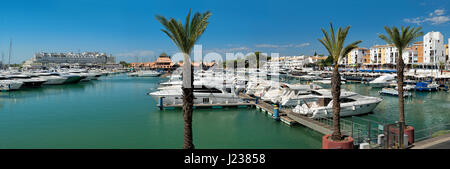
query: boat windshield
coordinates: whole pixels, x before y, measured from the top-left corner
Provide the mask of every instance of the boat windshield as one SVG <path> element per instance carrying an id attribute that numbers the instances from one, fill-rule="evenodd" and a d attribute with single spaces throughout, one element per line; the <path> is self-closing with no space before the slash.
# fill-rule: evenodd
<path id="1" fill-rule="evenodd" d="M 346 98 L 341 98 L 340 101 L 340 103 L 345 103 L 354 102 L 355 100 L 354 99 Z"/>
<path id="2" fill-rule="evenodd" d="M 215 88 L 208 88 L 205 86 L 203 84 L 201 88 L 194 88 L 193 91 L 197 93 L 223 93 L 222 91 Z"/>

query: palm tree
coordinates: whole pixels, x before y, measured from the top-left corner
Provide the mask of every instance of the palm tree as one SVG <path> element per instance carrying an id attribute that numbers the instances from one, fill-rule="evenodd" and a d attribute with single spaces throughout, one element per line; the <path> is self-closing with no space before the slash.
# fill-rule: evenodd
<path id="1" fill-rule="evenodd" d="M 416 75 L 417 66 L 419 66 L 417 64 L 413 64 L 414 71 L 414 75 Z"/>
<path id="2" fill-rule="evenodd" d="M 361 40 L 355 41 L 344 47 L 344 42 L 348 33 L 350 25 L 343 29 L 339 28 L 336 37 L 333 29 L 333 25 L 330 23 L 330 36 L 325 29 L 321 28 L 324 35 L 323 39 L 318 39 L 328 51 L 330 56 L 333 58 L 333 62 L 334 66 L 332 77 L 332 88 L 333 106 L 332 104 L 333 110 L 333 132 L 331 137 L 333 141 L 338 141 L 343 139 L 342 135 L 340 131 L 340 88 L 341 80 L 340 75 L 338 69 L 338 63 L 339 59 L 348 54 L 352 50 L 358 47 L 357 45 L 362 42 Z"/>
<path id="3" fill-rule="evenodd" d="M 208 20 L 211 15 L 212 14 L 208 11 L 202 14 L 197 12 L 193 15 L 192 21 L 190 17 L 191 12 L 190 8 L 188 14 L 186 17 L 184 25 L 182 24 L 180 20 L 176 21 L 173 17 L 168 20 L 162 16 L 156 15 L 156 19 L 166 28 L 161 30 L 168 36 L 184 55 L 183 70 L 183 83 L 182 87 L 183 95 L 183 106 L 184 128 L 184 140 L 183 149 L 194 149 L 192 129 L 193 100 L 194 99 L 193 90 L 193 72 L 191 67 L 190 56 L 189 56 L 196 42 L 204 32 L 206 28 L 209 23 Z M 187 74 L 190 74 L 190 79 L 189 77 Z"/>
<path id="4" fill-rule="evenodd" d="M 379 38 L 383 39 L 386 43 L 390 44 L 394 44 L 398 50 L 398 55 L 396 63 L 397 69 L 397 80 L 399 108 L 399 122 L 401 129 L 399 134 L 400 136 L 400 147 L 403 148 L 403 130 L 405 129 L 404 104 L 403 92 L 404 68 L 404 64 L 403 60 L 402 55 L 404 49 L 411 44 L 419 37 L 423 36 L 424 33 L 419 30 L 423 29 L 420 27 L 416 28 L 412 28 L 409 26 L 405 27 L 401 26 L 401 30 L 394 26 L 391 28 L 385 25 L 385 29 L 389 37 L 382 34 L 379 35 Z"/>

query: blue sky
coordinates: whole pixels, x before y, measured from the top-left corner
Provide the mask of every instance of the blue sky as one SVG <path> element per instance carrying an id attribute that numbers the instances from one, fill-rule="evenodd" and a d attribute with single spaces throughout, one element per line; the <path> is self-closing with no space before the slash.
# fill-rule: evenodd
<path id="1" fill-rule="evenodd" d="M 0 52 L 8 53 L 9 39 L 13 39 L 12 63 L 18 63 L 32 57 L 35 52 L 59 52 L 98 51 L 113 54 L 117 61 L 124 60 L 133 62 L 140 61 L 152 61 L 158 53 L 165 52 L 172 55 L 177 49 L 165 34 L 160 31 L 162 27 L 154 18 L 156 14 L 162 15 L 167 17 L 184 18 L 189 8 L 194 12 L 203 12 L 210 9 L 212 14 L 208 28 L 198 43 L 203 45 L 204 52 L 216 51 L 220 53 L 229 52 L 241 52 L 245 53 L 254 51 L 275 52 L 285 55 L 313 54 L 315 50 L 326 55 L 325 50 L 316 39 L 323 37 L 320 28 L 328 28 L 330 20 L 337 26 L 352 26 L 346 43 L 356 40 L 363 40 L 362 47 L 368 47 L 378 44 L 385 44 L 378 38 L 377 33 L 384 33 L 384 25 L 403 25 L 422 26 L 424 31 L 441 31 L 446 39 L 450 38 L 450 2 L 446 0 L 397 0 L 351 1 L 344 0 L 296 1 L 274 0 L 245 1 L 223 0 L 194 0 L 190 1 L 178 0 L 153 1 L 121 0 L 53 0 L 36 0 L 32 1 L 16 0 L 3 2 L 0 6 Z"/>

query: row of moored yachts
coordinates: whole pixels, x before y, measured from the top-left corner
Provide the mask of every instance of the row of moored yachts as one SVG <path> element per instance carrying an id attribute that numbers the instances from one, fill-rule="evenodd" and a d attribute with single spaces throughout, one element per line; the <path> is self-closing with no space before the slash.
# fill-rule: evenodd
<path id="1" fill-rule="evenodd" d="M 86 81 L 97 80 L 100 76 L 109 74 L 114 72 L 103 70 L 68 69 L 59 69 L 50 71 L 46 70 L 32 71 L 25 72 L 13 71 L 6 71 L 0 72 L 0 91 L 6 91 L 17 90 L 25 88 L 35 88 L 40 87 L 43 85 L 55 85 L 70 84 L 77 83 L 81 81 Z"/>
<path id="2" fill-rule="evenodd" d="M 292 84 L 258 78 L 246 78 L 242 76 L 225 74 L 221 72 L 207 71 L 199 71 L 194 73 L 194 104 L 229 104 L 246 102 L 240 95 L 244 94 L 255 97 L 266 102 L 279 105 L 284 108 L 292 108 L 293 112 L 305 115 L 312 118 L 323 117 L 331 117 L 333 111 L 332 106 L 333 98 L 330 90 L 314 84 L 305 85 L 303 84 Z M 341 116 L 350 116 L 370 113 L 383 99 L 376 97 L 364 96 L 350 91 L 342 90 L 340 98 L 341 106 Z M 172 75 L 169 81 L 161 83 L 157 91 L 152 92 L 148 94 L 158 100 L 163 97 L 163 104 L 167 104 L 171 105 L 182 104 L 182 92 L 181 87 L 182 83 L 180 75 Z"/>

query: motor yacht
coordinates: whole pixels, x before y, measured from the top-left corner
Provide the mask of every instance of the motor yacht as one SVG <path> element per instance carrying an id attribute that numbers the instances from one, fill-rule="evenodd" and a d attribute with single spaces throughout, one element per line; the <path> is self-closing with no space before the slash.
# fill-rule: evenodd
<path id="1" fill-rule="evenodd" d="M 20 89 L 23 84 L 23 82 L 15 80 L 12 80 L 4 76 L 0 76 L 0 90 L 7 91 L 16 90 Z"/>
<path id="2" fill-rule="evenodd" d="M 369 113 L 373 111 L 376 107 L 383 99 L 376 97 L 365 96 L 357 94 L 346 97 L 340 97 L 340 116 L 342 117 L 360 115 Z M 333 102 L 332 97 L 328 96 L 320 97 L 316 101 L 312 102 L 308 102 L 300 106 L 300 105 L 296 106 L 293 110 L 293 112 L 297 113 L 313 118 L 327 117 L 328 118 L 333 116 L 333 106 L 332 108 Z"/>
<path id="3" fill-rule="evenodd" d="M 399 95 L 398 90 L 390 88 L 383 88 L 380 92 L 379 90 L 380 95 L 384 95 L 397 96 Z M 409 92 L 405 91 L 403 93 L 403 97 L 409 97 L 413 95 Z"/>
<path id="4" fill-rule="evenodd" d="M 156 71 L 150 70 L 146 70 L 144 71 L 140 71 L 134 72 L 127 74 L 130 76 L 146 77 L 156 77 L 161 75 L 162 74 Z"/>
<path id="5" fill-rule="evenodd" d="M 388 86 L 390 84 L 395 80 L 395 76 L 393 75 L 383 75 L 379 77 L 374 79 L 375 80 L 370 81 L 369 84 L 372 87 L 374 87 L 378 88 L 379 86 L 379 88 Z"/>
<path id="6" fill-rule="evenodd" d="M 331 90 L 327 89 L 311 89 L 313 90 L 303 91 L 293 91 L 281 97 L 280 103 L 282 106 L 286 106 L 290 107 L 300 105 L 309 102 L 314 102 L 323 97 L 332 97 L 332 95 Z M 357 95 L 357 93 L 345 90 L 341 90 L 341 92 L 340 97 L 343 98 L 355 95 Z"/>
<path id="7" fill-rule="evenodd" d="M 13 74 L 11 75 L 7 75 L 6 77 L 10 79 L 19 81 L 23 83 L 21 87 L 22 88 L 33 87 L 41 87 L 43 83 L 47 82 L 47 80 L 37 77 L 32 77 L 27 75 L 21 74 Z"/>
<path id="8" fill-rule="evenodd" d="M 203 86 L 199 87 L 197 86 L 193 88 L 194 96 L 194 104 L 221 104 L 236 103 L 240 103 L 244 101 L 230 90 L 232 89 L 222 89 L 214 88 Z M 161 97 L 163 97 L 164 103 L 173 104 L 183 104 L 182 96 L 182 92 L 181 87 L 177 89 L 167 90 L 160 90 L 155 92 L 147 93 L 152 97 L 157 100 Z"/>
<path id="9" fill-rule="evenodd" d="M 36 75 L 40 78 L 47 80 L 46 81 L 46 82 L 42 84 L 46 85 L 57 85 L 64 84 L 68 77 L 60 76 L 56 73 L 37 73 L 34 75 Z"/>

